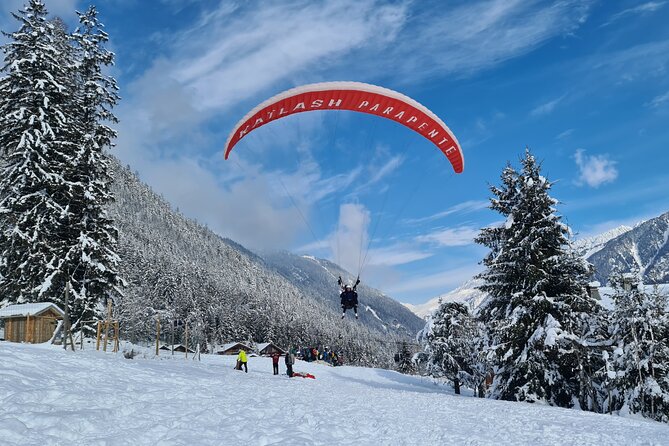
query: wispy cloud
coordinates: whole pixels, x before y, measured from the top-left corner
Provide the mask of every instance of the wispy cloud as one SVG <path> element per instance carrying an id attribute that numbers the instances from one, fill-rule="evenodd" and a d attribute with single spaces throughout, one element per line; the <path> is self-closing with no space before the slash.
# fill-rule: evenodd
<path id="1" fill-rule="evenodd" d="M 550 114 L 560 102 L 562 102 L 566 95 L 562 95 L 562 96 L 542 104 L 534 108 L 530 113 L 530 115 L 535 117 Z"/>
<path id="2" fill-rule="evenodd" d="M 371 266 L 395 266 L 402 265 L 431 257 L 434 254 L 404 243 L 400 243 L 380 248 L 371 249 L 368 255 L 368 259 L 367 263 Z"/>
<path id="3" fill-rule="evenodd" d="M 578 185 L 587 185 L 596 188 L 603 184 L 613 182 L 618 176 L 618 172 L 615 166 L 616 162 L 609 159 L 607 155 L 598 155 L 586 156 L 584 150 L 578 149 L 574 156 L 575 161 L 579 170 L 579 176 L 575 183 Z"/>
<path id="4" fill-rule="evenodd" d="M 528 53 L 552 37 L 572 32 L 585 21 L 592 2 L 565 1 L 544 3 L 518 0 L 491 0 L 475 3 L 469 2 L 457 7 L 426 8 L 412 18 L 413 27 L 399 34 L 393 45 L 396 56 L 387 59 L 393 63 L 392 73 L 401 73 L 403 79 L 416 79 L 426 75 L 445 74 L 467 75 L 490 67 L 515 57 Z M 421 50 L 416 50 L 416 42 L 420 42 Z M 415 66 L 420 66 L 422 70 L 416 70 Z"/>
<path id="5" fill-rule="evenodd" d="M 648 103 L 646 105 L 651 107 L 656 108 L 660 107 L 669 102 L 669 91 L 667 91 L 667 92 L 661 95 L 659 95 L 654 98 Z"/>
<path id="6" fill-rule="evenodd" d="M 362 265 L 362 253 L 368 245 L 369 235 L 368 231 L 371 219 L 371 215 L 368 209 L 364 205 L 351 203 L 347 203 L 340 206 L 339 218 L 337 227 L 334 234 L 330 238 L 331 251 L 336 262 L 350 272 L 354 273 L 359 271 Z"/>
<path id="7" fill-rule="evenodd" d="M 399 155 L 390 158 L 387 162 L 375 169 L 371 178 L 368 184 L 372 184 L 376 183 L 394 171 L 401 166 L 404 161 L 404 157 Z"/>
<path id="8" fill-rule="evenodd" d="M 650 1 L 634 7 L 626 9 L 615 14 L 611 16 L 607 22 L 603 23 L 600 27 L 604 27 L 610 25 L 615 22 L 627 16 L 633 15 L 646 14 L 654 12 L 662 8 L 667 2 L 665 1 Z"/>
<path id="9" fill-rule="evenodd" d="M 467 266 L 443 271 L 432 274 L 415 276 L 410 279 L 392 284 L 388 286 L 387 292 L 392 295 L 418 293 L 430 291 L 435 295 L 444 293 L 461 285 L 466 281 L 471 279 L 474 275 L 480 272 L 481 268 L 477 266 Z"/>
<path id="10" fill-rule="evenodd" d="M 472 244 L 474 239 L 480 233 L 480 228 L 468 226 L 460 226 L 453 228 L 445 228 L 434 231 L 428 234 L 416 237 L 417 242 L 432 243 L 436 244 L 439 246 L 463 246 Z"/>
<path id="11" fill-rule="evenodd" d="M 417 224 L 434 221 L 453 214 L 466 214 L 485 209 L 489 206 L 489 202 L 481 200 L 470 200 L 458 204 L 438 213 L 425 217 L 413 219 L 405 219 L 403 223 L 410 224 Z"/>
<path id="12" fill-rule="evenodd" d="M 574 130 L 573 127 L 562 132 L 555 137 L 559 140 L 567 138 L 573 134 Z"/>
<path id="13" fill-rule="evenodd" d="M 581 62 L 579 70 L 585 74 L 583 78 L 587 84 L 593 83 L 593 75 L 599 84 L 606 85 L 605 81 L 610 78 L 616 83 L 624 83 L 657 77 L 664 79 L 669 65 L 669 40 L 660 40 L 631 46 L 622 50 L 599 54 L 595 56 L 584 58 Z"/>

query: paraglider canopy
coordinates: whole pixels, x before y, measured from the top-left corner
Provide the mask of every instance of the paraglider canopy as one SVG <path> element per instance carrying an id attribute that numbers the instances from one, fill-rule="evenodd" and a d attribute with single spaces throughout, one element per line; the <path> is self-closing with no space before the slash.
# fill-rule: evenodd
<path id="1" fill-rule="evenodd" d="M 447 157 L 456 173 L 461 173 L 464 168 L 464 160 L 461 148 L 456 138 L 440 118 L 420 103 L 398 92 L 374 85 L 356 82 L 328 82 L 305 85 L 285 91 L 258 105 L 239 121 L 229 136 L 225 148 L 225 159 L 227 159 L 234 146 L 246 135 L 267 123 L 296 113 L 319 110 L 346 110 L 372 114 L 395 121 L 417 132 L 437 146 Z"/>

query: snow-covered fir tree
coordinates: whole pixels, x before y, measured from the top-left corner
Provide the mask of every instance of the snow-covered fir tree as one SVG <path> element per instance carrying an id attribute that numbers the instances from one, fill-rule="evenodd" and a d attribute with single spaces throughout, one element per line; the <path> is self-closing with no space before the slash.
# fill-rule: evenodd
<path id="1" fill-rule="evenodd" d="M 407 342 L 402 342 L 398 354 L 398 360 L 397 369 L 400 373 L 407 374 L 416 374 L 416 367 L 413 360 L 413 354 Z"/>
<path id="2" fill-rule="evenodd" d="M 103 208 L 111 199 L 109 192 L 109 165 L 103 150 L 116 134 L 102 122 L 116 120 L 110 112 L 117 99 L 115 82 L 101 74 L 101 67 L 113 63 L 113 56 L 103 48 L 106 38 L 93 8 L 80 16 L 82 25 L 74 37 L 68 35 L 65 24 L 59 19 L 47 20 L 48 12 L 41 0 L 30 0 L 25 10 L 13 15 L 20 23 L 20 30 L 8 35 L 10 41 L 2 47 L 5 54 L 4 76 L 0 81 L 0 147 L 3 157 L 0 185 L 0 286 L 8 291 L 4 296 L 7 303 L 51 300 L 63 305 L 65 283 L 71 284 L 69 307 L 72 321 L 76 327 L 81 321 L 95 318 L 96 305 L 102 297 L 113 295 L 120 282 L 116 272 L 115 231 Z"/>
<path id="3" fill-rule="evenodd" d="M 76 88 L 74 95 L 76 117 L 75 126 L 77 143 L 67 174 L 71 197 L 70 208 L 71 221 L 68 226 L 68 251 L 67 258 L 70 263 L 71 307 L 73 314 L 84 321 L 94 319 L 96 315 L 96 305 L 104 298 L 112 298 L 118 294 L 121 283 L 117 270 L 118 256 L 116 252 L 117 231 L 107 213 L 106 207 L 113 199 L 110 191 L 111 175 L 110 161 L 105 149 L 110 148 L 117 133 L 106 124 L 118 122 L 111 110 L 118 101 L 118 88 L 114 79 L 103 73 L 103 68 L 114 64 L 114 54 L 104 48 L 108 37 L 98 19 L 95 7 L 91 6 L 86 12 L 78 14 L 80 24 L 71 37 L 76 55 L 76 64 L 72 72 L 75 76 Z"/>
<path id="4" fill-rule="evenodd" d="M 68 71 L 72 64 L 70 51 L 63 52 L 65 35 L 59 23 L 48 22 L 45 5 L 39 0 L 30 0 L 26 8 L 13 16 L 20 22 L 20 30 L 7 35 L 10 41 L 3 46 L 5 58 L 0 81 L 0 149 L 4 157 L 0 174 L 0 287 L 4 292 L 3 298 L 10 302 L 28 302 L 45 299 L 59 301 L 62 297 L 66 276 L 65 246 L 61 237 L 69 220 L 70 186 L 62 174 L 68 171 L 75 145 L 73 124 L 74 120 L 72 102 L 74 86 L 72 77 Z"/>
<path id="5" fill-rule="evenodd" d="M 551 404 L 568 407 L 578 404 L 590 408 L 591 392 L 582 389 L 588 382 L 587 373 L 594 373 L 594 368 L 586 362 L 593 356 L 586 353 L 591 345 L 598 342 L 590 324 L 589 315 L 598 312 L 598 304 L 586 292 L 587 280 L 591 273 L 589 265 L 573 253 L 569 246 L 569 230 L 556 213 L 555 206 L 558 202 L 548 194 L 552 184 L 540 174 L 541 166 L 527 149 L 519 172 L 507 165 L 502 174 L 502 186 L 492 188 L 491 207 L 507 219 L 502 228 L 484 228 L 476 241 L 490 248 L 492 252 L 482 260 L 487 269 L 478 276 L 485 283 L 479 288 L 491 295 L 480 311 L 479 318 L 490 330 L 491 361 L 495 364 L 495 376 L 490 394 L 495 398 L 524 401 L 543 401 Z"/>
<path id="6" fill-rule="evenodd" d="M 669 422 L 669 316 L 667 312 L 668 297 L 656 287 L 650 292 L 645 291 L 638 270 L 631 273 L 614 272 L 609 281 L 614 288 L 613 298 L 615 306 L 611 316 L 612 322 L 610 328 L 613 344 L 611 356 L 606 355 L 611 365 L 607 373 L 613 391 L 609 388 L 611 409 L 623 413 L 636 413 L 660 421 Z"/>
<path id="7" fill-rule="evenodd" d="M 460 393 L 460 387 L 462 382 L 478 387 L 473 378 L 475 374 L 475 364 L 479 362 L 477 358 L 476 341 L 478 337 L 476 331 L 476 325 L 466 305 L 458 302 L 446 302 L 441 304 L 430 320 L 429 327 L 425 336 L 427 359 L 427 370 L 430 375 L 437 377 L 445 377 L 453 382 L 456 395 Z"/>

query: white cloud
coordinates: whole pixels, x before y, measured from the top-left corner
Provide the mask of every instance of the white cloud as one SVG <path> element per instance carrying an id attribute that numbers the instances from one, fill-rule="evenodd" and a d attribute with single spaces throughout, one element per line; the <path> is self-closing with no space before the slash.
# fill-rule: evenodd
<path id="1" fill-rule="evenodd" d="M 413 80 L 430 75 L 443 75 L 448 74 L 467 75 L 530 52 L 552 37 L 570 33 L 585 21 L 592 1 L 580 1 L 540 2 L 516 0 L 490 0 L 478 2 L 467 2 L 454 8 L 427 8 L 411 17 L 414 27 L 399 35 L 394 49 L 395 55 L 386 59 L 392 66 L 388 72 L 402 73 L 404 80 Z M 419 43 L 421 51 L 416 51 Z M 380 62 L 374 58 L 375 65 Z"/>
<path id="2" fill-rule="evenodd" d="M 189 33 L 190 40 L 176 47 L 176 57 L 182 61 L 171 75 L 194 95 L 196 107 L 206 109 L 223 109 L 299 72 L 313 67 L 317 70 L 323 66 L 332 66 L 348 51 L 366 45 L 372 46 L 395 35 L 406 19 L 406 9 L 403 5 L 391 6 L 379 6 L 373 1 L 349 1 L 310 3 L 300 1 L 286 2 L 274 5 L 266 3 L 261 7 L 237 8 L 234 15 L 210 13 L 206 20 L 215 22 L 197 30 L 202 34 Z M 221 9 L 230 9 L 230 5 L 222 4 Z"/>
<path id="3" fill-rule="evenodd" d="M 421 292 L 430 291 L 435 295 L 442 294 L 459 286 L 466 281 L 471 279 L 473 276 L 481 271 L 481 267 L 477 266 L 466 266 L 442 271 L 434 274 L 413 276 L 410 280 L 399 281 L 394 284 L 390 284 L 385 290 L 391 295 L 397 295 L 402 294 L 406 295 L 417 294 L 421 294 Z"/>
<path id="4" fill-rule="evenodd" d="M 624 18 L 625 16 L 639 14 L 645 14 L 654 12 L 662 8 L 667 2 L 665 1 L 650 1 L 634 7 L 626 9 L 615 14 L 611 16 L 611 17 L 607 22 L 603 23 L 600 27 L 604 27 L 609 25 L 620 19 Z"/>
<path id="5" fill-rule="evenodd" d="M 667 92 L 661 95 L 659 95 L 652 99 L 647 105 L 656 108 L 661 106 L 668 102 L 669 102 L 669 91 L 667 91 Z"/>
<path id="6" fill-rule="evenodd" d="M 371 218 L 369 210 L 361 204 L 347 203 L 340 206 L 339 218 L 337 228 L 330 241 L 333 258 L 340 266 L 352 273 L 359 272 L 365 259 L 363 258 L 367 249 L 369 237 L 368 231 Z"/>
<path id="7" fill-rule="evenodd" d="M 461 227 L 439 229 L 428 234 L 416 237 L 416 241 L 427 243 L 434 243 L 440 246 L 464 246 L 472 244 L 474 239 L 480 233 L 480 228 L 478 228 L 467 226 L 459 226 Z"/>
<path id="8" fill-rule="evenodd" d="M 562 132 L 556 136 L 556 139 L 561 140 L 559 139 L 564 139 L 572 135 L 574 131 L 573 127 Z"/>
<path id="9" fill-rule="evenodd" d="M 623 50 L 599 54 L 585 58 L 580 65 L 580 70 L 583 74 L 584 81 L 592 86 L 605 85 L 604 80 L 611 79 L 617 83 L 627 83 L 632 81 L 653 78 L 665 79 L 669 62 L 669 40 L 660 40 L 629 47 Z"/>
<path id="10" fill-rule="evenodd" d="M 364 265 L 377 266 L 396 266 L 406 264 L 431 257 L 433 253 L 427 252 L 403 243 L 393 245 L 381 248 L 371 249 L 369 252 L 367 261 Z"/>
<path id="11" fill-rule="evenodd" d="M 618 176 L 618 172 L 615 166 L 616 162 L 609 159 L 607 155 L 600 155 L 586 156 L 584 150 L 580 149 L 575 152 L 574 158 L 579 170 L 580 175 L 575 183 L 579 185 L 587 184 L 588 186 L 596 188 L 603 184 L 613 182 Z"/>
<path id="12" fill-rule="evenodd" d="M 551 113 L 555 108 L 565 97 L 565 94 L 555 99 L 540 105 L 533 109 L 530 113 L 531 116 L 541 116 L 546 115 Z"/>
<path id="13" fill-rule="evenodd" d="M 413 219 L 408 219 L 404 220 L 404 223 L 409 224 L 417 224 L 437 220 L 452 214 L 466 214 L 485 209 L 489 206 L 489 201 L 474 200 L 470 200 L 458 204 L 438 213 L 425 217 Z"/>

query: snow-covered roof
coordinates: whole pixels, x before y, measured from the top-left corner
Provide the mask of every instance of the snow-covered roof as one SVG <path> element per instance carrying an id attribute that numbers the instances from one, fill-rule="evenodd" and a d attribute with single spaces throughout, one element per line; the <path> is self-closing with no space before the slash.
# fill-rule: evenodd
<path id="1" fill-rule="evenodd" d="M 271 342 L 266 342 L 268 343 L 260 343 L 256 345 L 256 350 L 259 352 L 261 352 L 269 346 L 271 345 L 275 347 L 277 349 L 281 351 L 285 351 L 283 349 L 279 347 L 275 344 Z"/>
<path id="2" fill-rule="evenodd" d="M 0 310 L 0 318 L 21 317 L 38 315 L 50 309 L 52 309 L 61 316 L 64 316 L 64 312 L 56 304 L 49 302 L 42 302 L 38 303 L 16 304 L 8 306 Z"/>
<path id="3" fill-rule="evenodd" d="M 221 346 L 220 351 L 225 351 L 238 345 L 242 346 L 248 349 L 250 348 L 245 344 L 241 342 L 233 342 L 231 343 L 227 343 Z"/>

